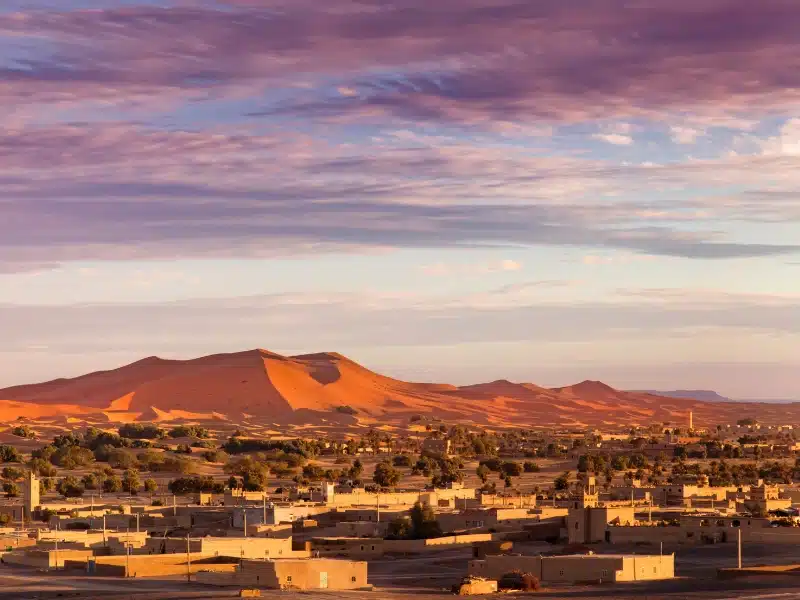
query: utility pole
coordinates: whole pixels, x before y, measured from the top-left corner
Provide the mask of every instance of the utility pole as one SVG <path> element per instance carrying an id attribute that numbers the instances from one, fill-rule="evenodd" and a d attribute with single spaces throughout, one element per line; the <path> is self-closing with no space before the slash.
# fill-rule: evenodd
<path id="1" fill-rule="evenodd" d="M 262 525 L 266 525 L 267 516 L 266 497 L 266 491 L 264 492 L 263 501 L 263 508 L 262 521 Z"/>
<path id="2" fill-rule="evenodd" d="M 58 539 L 56 536 L 55 541 L 55 566 L 54 564 L 56 571 L 58 568 Z"/>
<path id="3" fill-rule="evenodd" d="M 177 514 L 176 501 L 176 497 L 174 493 L 172 497 L 173 501 L 173 516 L 176 516 Z"/>
<path id="4" fill-rule="evenodd" d="M 131 543 L 129 539 L 125 544 L 126 556 L 126 577 L 130 577 L 130 561 Z"/>
<path id="5" fill-rule="evenodd" d="M 741 529 L 737 529 L 737 539 L 738 553 L 737 551 L 738 557 L 738 569 L 742 570 L 742 540 Z"/>
<path id="6" fill-rule="evenodd" d="M 105 547 L 107 547 L 106 528 L 106 515 L 104 512 L 103 517 L 103 543 Z"/>
<path id="7" fill-rule="evenodd" d="M 140 531 L 140 513 L 137 512 L 136 515 L 136 532 L 139 533 Z"/>
<path id="8" fill-rule="evenodd" d="M 244 533 L 244 537 L 247 537 L 247 515 L 246 508 L 243 508 L 243 521 Z"/>
<path id="9" fill-rule="evenodd" d="M 187 533 L 187 547 L 186 545 L 187 553 L 187 583 L 191 583 L 191 563 L 190 540 L 190 535 L 191 534 Z"/>
<path id="10" fill-rule="evenodd" d="M 376 522 L 380 523 L 380 509 L 379 496 L 379 492 L 377 492 L 376 495 Z"/>

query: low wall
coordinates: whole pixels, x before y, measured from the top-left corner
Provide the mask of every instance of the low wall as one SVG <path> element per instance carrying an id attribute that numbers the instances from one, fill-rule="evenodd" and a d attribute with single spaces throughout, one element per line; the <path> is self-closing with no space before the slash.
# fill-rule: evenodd
<path id="1" fill-rule="evenodd" d="M 130 556 L 97 557 L 87 560 L 81 560 L 67 561 L 66 568 L 83 570 L 92 575 L 126 577 L 164 577 L 176 575 L 185 575 L 188 571 L 195 573 L 206 571 L 229 573 L 234 572 L 238 567 L 238 562 L 233 562 L 205 555 L 193 555 L 187 568 L 187 555 L 161 555 L 157 556 L 139 555 Z"/>
<path id="2" fill-rule="evenodd" d="M 422 540 L 384 540 L 384 552 L 388 554 L 394 553 L 403 554 L 407 554 L 422 553 L 430 551 L 440 551 L 444 549 L 471 546 L 476 543 L 492 541 L 496 538 L 490 533 L 484 534 L 469 534 L 426 539 Z"/>

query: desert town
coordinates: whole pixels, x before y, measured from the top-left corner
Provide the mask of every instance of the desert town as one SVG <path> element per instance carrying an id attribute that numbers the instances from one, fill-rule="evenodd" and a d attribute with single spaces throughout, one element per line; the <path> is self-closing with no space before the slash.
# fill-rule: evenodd
<path id="1" fill-rule="evenodd" d="M 160 426 L 133 422 L 108 431 L 93 426 L 45 439 L 27 423 L 8 428 L 3 439 L 18 439 L 18 444 L 3 443 L 2 560 L 0 575 L 52 590 L 66 581 L 71 589 L 115 590 L 113 582 L 125 577 L 126 591 L 155 589 L 258 596 L 273 590 L 401 593 L 405 591 L 482 595 L 511 590 L 534 592 L 545 597 L 567 597 L 579 590 L 616 588 L 634 596 L 667 586 L 735 585 L 783 585 L 800 566 L 800 461 L 793 426 L 760 425 L 754 418 L 708 428 L 695 427 L 691 411 L 683 423 L 613 431 L 525 430 L 490 431 L 426 419 L 411 421 L 405 435 L 389 435 L 371 427 L 361 435 L 337 439 L 257 438 L 237 430 L 230 435 L 199 425 Z"/>

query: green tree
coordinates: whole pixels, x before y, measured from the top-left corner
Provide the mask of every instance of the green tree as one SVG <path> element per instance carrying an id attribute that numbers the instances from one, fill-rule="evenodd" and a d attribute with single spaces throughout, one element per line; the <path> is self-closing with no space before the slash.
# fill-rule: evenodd
<path id="1" fill-rule="evenodd" d="M 522 474 L 523 470 L 519 463 L 512 461 L 505 461 L 501 466 L 501 473 L 508 477 L 519 476 Z"/>
<path id="2" fill-rule="evenodd" d="M 396 469 L 390 464 L 386 462 L 380 462 L 375 468 L 373 480 L 378 486 L 388 488 L 396 487 L 402 477 L 402 473 Z"/>
<path id="3" fill-rule="evenodd" d="M 93 473 L 88 473 L 82 477 L 81 482 L 86 490 L 96 490 L 100 485 L 99 479 L 97 475 Z"/>
<path id="4" fill-rule="evenodd" d="M 152 494 L 156 492 L 158 488 L 158 484 L 155 480 L 151 478 L 145 479 L 143 484 L 145 492 Z"/>
<path id="5" fill-rule="evenodd" d="M 566 471 L 554 480 L 554 489 L 557 491 L 564 491 L 569 488 L 570 472 Z"/>
<path id="6" fill-rule="evenodd" d="M 362 477 L 363 471 L 363 465 L 360 459 L 356 458 L 352 466 L 349 471 L 349 477 L 352 479 L 358 479 Z"/>
<path id="7" fill-rule="evenodd" d="M 442 536 L 441 526 L 437 523 L 435 514 L 430 506 L 424 506 L 417 502 L 411 510 L 410 516 L 413 539 L 426 539 Z"/>
<path id="8" fill-rule="evenodd" d="M 19 487 L 16 483 L 9 481 L 5 481 L 3 484 L 3 491 L 8 498 L 16 498 L 19 494 Z"/>
<path id="9" fill-rule="evenodd" d="M 484 485 L 488 480 L 488 477 L 491 471 L 486 465 L 480 464 L 476 470 L 476 474 L 481 481 Z"/>
<path id="10" fill-rule="evenodd" d="M 15 481 L 23 478 L 24 474 L 22 470 L 18 468 L 14 467 L 4 467 L 2 470 L 2 478 L 8 480 Z"/>
<path id="11" fill-rule="evenodd" d="M 106 477 L 103 481 L 102 488 L 105 493 L 116 493 L 122 490 L 122 482 L 120 478 L 116 475 L 112 475 Z"/>
<path id="12" fill-rule="evenodd" d="M 79 497 L 83 496 L 85 489 L 79 480 L 74 475 L 69 475 L 59 480 L 56 486 L 56 490 L 58 493 L 66 498 Z"/>
<path id="13" fill-rule="evenodd" d="M 141 487 L 141 480 L 139 472 L 132 469 L 128 469 L 123 473 L 122 482 L 122 489 L 132 495 L 136 495 Z"/>

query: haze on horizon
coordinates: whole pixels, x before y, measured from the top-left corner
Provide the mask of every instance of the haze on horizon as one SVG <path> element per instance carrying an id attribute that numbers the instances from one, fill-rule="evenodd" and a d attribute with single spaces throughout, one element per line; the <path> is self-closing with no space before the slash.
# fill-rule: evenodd
<path id="1" fill-rule="evenodd" d="M 6 0 L 0 7 L 0 387 L 113 368 L 151 355 L 182 358 L 261 347 L 285 354 L 336 350 L 385 375 L 462 384 L 503 378 L 554 387 L 593 378 L 623 389 L 711 389 L 733 398 L 800 399 L 800 8 L 788 0 L 659 1 L 489 0 Z"/>

